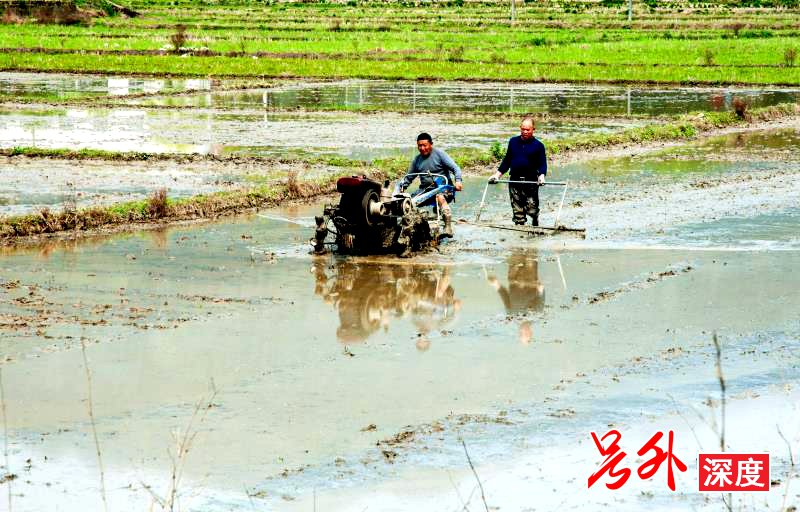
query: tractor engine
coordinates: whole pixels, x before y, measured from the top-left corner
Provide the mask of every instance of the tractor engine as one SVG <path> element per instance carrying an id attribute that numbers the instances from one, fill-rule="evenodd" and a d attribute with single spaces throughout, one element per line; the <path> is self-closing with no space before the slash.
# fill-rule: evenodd
<path id="1" fill-rule="evenodd" d="M 383 185 L 364 176 L 340 177 L 336 186 L 340 196 L 339 205 L 326 205 L 322 216 L 316 216 L 316 233 L 311 242 L 316 253 L 325 253 L 327 233 L 334 233 L 336 252 L 350 255 L 395 254 L 404 257 L 435 244 L 437 239 L 434 232 L 438 227 L 438 219 L 416 207 L 408 194 L 392 194 L 387 180 Z"/>

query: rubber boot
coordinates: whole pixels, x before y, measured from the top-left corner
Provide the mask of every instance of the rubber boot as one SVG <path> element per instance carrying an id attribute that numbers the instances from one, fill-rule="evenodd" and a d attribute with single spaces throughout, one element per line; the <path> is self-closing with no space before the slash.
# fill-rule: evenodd
<path id="1" fill-rule="evenodd" d="M 452 219 L 452 215 L 449 211 L 443 214 L 444 222 L 444 227 L 441 233 L 440 238 L 453 238 Z"/>
<path id="2" fill-rule="evenodd" d="M 532 226 L 536 227 L 539 226 L 538 215 L 539 214 L 532 216 Z"/>

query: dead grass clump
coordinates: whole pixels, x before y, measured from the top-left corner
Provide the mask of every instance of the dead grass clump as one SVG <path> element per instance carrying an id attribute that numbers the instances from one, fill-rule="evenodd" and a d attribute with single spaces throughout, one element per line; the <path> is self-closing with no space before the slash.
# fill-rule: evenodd
<path id="1" fill-rule="evenodd" d="M 167 191 L 164 187 L 155 191 L 148 201 L 148 205 L 147 208 L 149 216 L 154 219 L 159 219 L 164 218 L 168 215 Z"/>
<path id="2" fill-rule="evenodd" d="M 703 57 L 703 61 L 706 66 L 713 66 L 715 63 L 715 56 L 713 51 L 707 48 L 704 52 Z"/>
<path id="3" fill-rule="evenodd" d="M 749 103 L 745 99 L 741 97 L 734 97 L 732 104 L 734 113 L 736 114 L 737 118 L 744 120 L 749 120 L 750 116 L 748 112 L 749 107 Z"/>
<path id="4" fill-rule="evenodd" d="M 10 7 L 5 9 L 2 18 L 2 24 L 19 24 L 24 22 L 24 18 L 18 14 L 16 10 Z"/>
<path id="5" fill-rule="evenodd" d="M 793 47 L 789 47 L 784 52 L 784 64 L 788 67 L 793 67 L 797 58 L 797 50 Z"/>
<path id="6" fill-rule="evenodd" d="M 297 179 L 297 173 L 294 171 L 290 171 L 288 175 L 287 183 L 286 188 L 288 196 L 293 197 L 301 197 L 302 189 L 301 185 Z"/>
<path id="7" fill-rule="evenodd" d="M 79 9 L 74 3 L 56 3 L 52 5 L 44 5 L 33 10 L 33 16 L 39 24 L 76 25 L 86 25 L 90 23 L 92 18 L 100 13 L 92 11 Z"/>
<path id="8" fill-rule="evenodd" d="M 178 25 L 176 28 L 176 32 L 170 36 L 170 41 L 173 47 L 173 53 L 179 53 L 186 43 L 188 39 L 188 35 L 186 33 L 186 25 Z"/>
<path id="9" fill-rule="evenodd" d="M 51 231 L 54 232 L 62 229 L 62 224 L 59 220 L 58 216 L 54 215 L 50 212 L 49 208 L 43 208 L 39 214 L 44 225 L 47 231 Z"/>
<path id="10" fill-rule="evenodd" d="M 463 60 L 465 50 L 464 46 L 460 46 L 453 48 L 449 51 L 448 55 L 447 60 L 451 62 L 457 62 Z"/>

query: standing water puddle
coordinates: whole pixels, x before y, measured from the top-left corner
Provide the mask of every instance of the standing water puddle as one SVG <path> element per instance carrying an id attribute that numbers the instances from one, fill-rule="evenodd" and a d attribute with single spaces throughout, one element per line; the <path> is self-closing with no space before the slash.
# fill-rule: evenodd
<path id="1" fill-rule="evenodd" d="M 0 72 L 0 95 L 13 98 L 40 99 L 97 98 L 127 96 L 133 94 L 147 94 L 170 93 L 185 91 L 207 91 L 212 89 L 213 81 L 208 79 L 142 78 L 134 78 L 119 76 L 37 73 Z"/>
<path id="2" fill-rule="evenodd" d="M 349 80 L 329 83 L 291 84 L 271 88 L 243 91 L 233 91 L 176 97 L 137 99 L 136 103 L 167 106 L 191 106 L 207 108 L 318 109 L 363 109 L 383 111 L 488 112 L 542 112 L 561 115 L 649 115 L 673 115 L 696 111 L 730 110 L 734 96 L 743 97 L 755 108 L 788 102 L 796 102 L 800 97 L 800 88 L 671 88 L 575 85 L 567 84 L 541 84 L 462 82 L 422 82 Z"/>
<path id="3" fill-rule="evenodd" d="M 417 134 L 423 131 L 431 132 L 440 148 L 486 148 L 516 132 L 519 120 L 506 118 L 479 118 L 468 116 L 456 117 L 433 114 L 408 115 L 395 113 L 371 114 L 321 112 L 317 113 L 217 112 L 210 110 L 149 110 L 131 107 L 107 109 L 83 109 L 69 107 L 65 109 L 38 110 L 28 109 L 0 111 L 0 147 L 26 146 L 52 148 L 85 148 L 118 151 L 141 151 L 159 153 L 236 154 L 270 156 L 297 156 L 338 155 L 365 160 L 413 152 Z M 585 122 L 578 124 L 555 121 L 539 122 L 539 130 L 549 138 L 565 137 L 588 132 L 606 132 L 636 125 L 642 121 L 611 120 L 606 122 Z"/>

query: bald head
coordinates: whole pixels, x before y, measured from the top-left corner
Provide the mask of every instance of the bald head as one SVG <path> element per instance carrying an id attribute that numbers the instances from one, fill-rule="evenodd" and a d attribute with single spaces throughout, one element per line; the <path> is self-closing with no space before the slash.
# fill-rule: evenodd
<path id="1" fill-rule="evenodd" d="M 520 132 L 522 140 L 528 140 L 532 138 L 535 131 L 535 122 L 532 116 L 525 116 L 522 120 L 520 126 Z"/>

